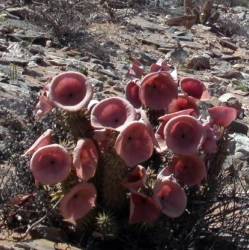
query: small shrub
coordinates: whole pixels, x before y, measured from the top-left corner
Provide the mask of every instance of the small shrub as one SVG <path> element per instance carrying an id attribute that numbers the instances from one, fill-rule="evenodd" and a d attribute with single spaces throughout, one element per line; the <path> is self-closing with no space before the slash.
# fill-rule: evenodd
<path id="1" fill-rule="evenodd" d="M 97 6 L 96 1 L 78 0 L 56 0 L 52 1 L 48 0 L 40 0 L 42 1 L 30 3 L 29 7 L 28 18 L 33 22 L 48 30 L 51 30 L 52 32 L 58 39 L 62 44 L 65 44 L 71 41 L 71 42 L 78 39 L 84 34 L 85 28 L 88 23 L 88 19 L 92 13 L 96 11 Z"/>

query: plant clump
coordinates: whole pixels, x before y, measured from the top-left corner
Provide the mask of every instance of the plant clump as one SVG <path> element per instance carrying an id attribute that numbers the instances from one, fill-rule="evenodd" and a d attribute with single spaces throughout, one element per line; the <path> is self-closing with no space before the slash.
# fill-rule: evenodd
<path id="1" fill-rule="evenodd" d="M 35 117 L 40 120 L 50 113 L 54 116 L 58 111 L 63 116 L 61 127 L 67 128 L 67 133 L 71 133 L 71 142 L 55 141 L 53 131 L 49 129 L 26 151 L 25 156 L 31 156 L 30 168 L 37 186 L 43 186 L 51 196 L 51 202 L 57 199 L 59 206 L 59 213 L 66 224 L 80 225 L 85 220 L 90 220 L 92 226 L 85 229 L 88 234 L 92 234 L 103 239 L 117 237 L 120 228 L 116 224 L 136 224 L 152 226 L 157 225 L 163 216 L 174 219 L 185 215 L 190 187 L 195 187 L 196 193 L 208 177 L 208 167 L 206 163 L 210 155 L 216 153 L 218 149 L 218 143 L 222 138 L 226 129 L 237 117 L 237 112 L 234 108 L 221 106 L 211 108 L 206 112 L 200 108 L 199 104 L 210 97 L 207 88 L 203 82 L 194 78 L 184 78 L 178 81 L 175 68 L 160 58 L 157 64 L 152 65 L 148 74 L 139 62 L 135 62 L 131 67 L 128 74 L 130 79 L 126 86 L 125 98 L 115 96 L 103 100 L 91 102 L 93 94 L 93 89 L 85 75 L 75 72 L 67 72 L 59 74 L 44 89 L 39 98 L 39 103 L 35 110 Z M 114 221 L 119 219 L 120 223 Z"/>

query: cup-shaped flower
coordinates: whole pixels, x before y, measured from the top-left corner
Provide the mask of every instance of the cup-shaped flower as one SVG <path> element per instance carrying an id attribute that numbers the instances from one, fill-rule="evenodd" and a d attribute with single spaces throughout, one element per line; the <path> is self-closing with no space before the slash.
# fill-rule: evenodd
<path id="1" fill-rule="evenodd" d="M 168 114 L 167 114 L 163 116 L 159 117 L 159 121 L 161 122 L 155 134 L 155 136 L 160 148 L 159 152 L 162 152 L 166 150 L 167 148 L 165 140 L 164 130 L 165 126 L 169 120 L 175 117 L 182 115 L 195 115 L 195 111 L 192 109 L 188 109 L 184 110 Z"/>
<path id="2" fill-rule="evenodd" d="M 171 176 L 168 176 L 161 179 L 158 179 L 154 189 L 154 195 L 153 197 L 156 203 L 164 214 L 172 218 L 176 218 L 182 215 L 185 210 L 187 203 L 187 199 L 186 194 L 183 188 L 176 182 L 175 178 Z"/>
<path id="3" fill-rule="evenodd" d="M 76 72 L 64 72 L 54 77 L 50 85 L 49 94 L 49 100 L 53 102 L 55 106 L 71 112 L 78 111 L 86 107 L 93 95 L 93 90 L 91 84 L 87 80 L 86 76 L 80 73 Z"/>
<path id="4" fill-rule="evenodd" d="M 46 146 L 50 144 L 52 144 L 52 139 L 53 141 L 52 135 L 52 131 L 53 130 L 49 129 L 45 131 L 34 143 L 24 154 L 24 156 L 29 155 L 31 155 L 40 148 L 44 146 Z"/>
<path id="5" fill-rule="evenodd" d="M 123 181 L 122 185 L 130 190 L 135 191 L 136 191 L 140 188 L 144 186 L 147 178 L 146 171 L 146 170 L 143 166 L 139 165 L 138 165 L 132 169 L 130 173 L 129 171 L 127 178 Z"/>
<path id="6" fill-rule="evenodd" d="M 196 99 L 190 96 L 184 95 L 179 95 L 177 99 L 175 99 L 169 104 L 168 111 L 170 113 L 178 112 L 179 111 L 189 109 L 193 109 L 198 116 L 199 112 L 198 106 L 196 102 Z"/>
<path id="7" fill-rule="evenodd" d="M 38 103 L 37 103 L 35 107 L 34 114 L 36 120 L 40 120 L 44 118 L 49 113 L 53 110 L 54 106 L 54 104 L 49 100 L 48 96 L 50 85 L 51 84 L 46 84 L 43 88 L 40 94 Z"/>
<path id="8" fill-rule="evenodd" d="M 208 111 L 211 118 L 211 123 L 215 124 L 216 125 L 224 127 L 228 127 L 237 117 L 237 111 L 235 108 L 223 106 L 216 106 L 218 107 L 209 108 Z"/>
<path id="9" fill-rule="evenodd" d="M 188 94 L 188 95 L 201 100 L 206 100 L 210 99 L 210 96 L 206 87 L 203 82 L 199 80 L 194 78 L 187 77 L 180 80 L 180 84 L 182 91 Z"/>
<path id="10" fill-rule="evenodd" d="M 172 150 L 175 154 L 186 155 L 191 155 L 196 154 L 198 150 L 203 138 L 204 134 L 204 130 L 202 126 L 199 121 L 195 118 L 191 116 L 187 115 L 182 115 L 173 118 L 169 120 L 164 129 L 164 135 L 166 142 L 167 147 Z"/>
<path id="11" fill-rule="evenodd" d="M 128 75 L 136 78 L 141 78 L 144 74 L 144 68 L 142 64 L 137 60 L 133 60 L 133 62 L 130 66 L 130 68 L 128 72 Z"/>
<path id="12" fill-rule="evenodd" d="M 126 86 L 125 92 L 125 96 L 128 101 L 136 108 L 140 108 L 142 104 L 139 98 L 139 91 L 140 87 L 138 83 L 138 80 L 133 80 L 129 82 L 128 82 Z"/>
<path id="13" fill-rule="evenodd" d="M 168 61 L 164 60 L 166 59 L 160 58 L 157 62 L 152 64 L 150 68 L 150 72 L 166 71 L 170 71 L 171 69 L 171 65 L 166 62 Z"/>
<path id="14" fill-rule="evenodd" d="M 147 75 L 142 79 L 139 93 L 140 99 L 142 103 L 145 107 L 149 108 L 152 110 L 165 110 L 167 109 L 169 104 L 173 99 L 177 98 L 177 85 L 176 83 L 168 72 L 164 71 L 160 71 L 158 72 L 154 72 Z"/>
<path id="15" fill-rule="evenodd" d="M 136 192 L 132 192 L 130 198 L 130 211 L 129 222 L 130 224 L 141 223 L 145 222 L 151 224 L 155 222 L 159 217 L 161 213 L 159 208 L 151 197 L 148 197 L 143 194 Z"/>
<path id="16" fill-rule="evenodd" d="M 168 61 L 162 58 L 160 58 L 156 63 L 152 64 L 150 68 L 150 72 L 166 71 L 170 73 L 170 74 L 175 81 L 177 81 L 177 72 L 176 68 L 175 68 L 167 62 Z"/>
<path id="17" fill-rule="evenodd" d="M 94 143 L 91 139 L 81 139 L 79 140 L 78 140 L 77 144 L 73 152 L 73 164 L 76 170 L 76 173 L 79 178 L 83 180 L 87 181 L 95 175 L 96 170 L 98 162 L 98 152 L 96 147 Z"/>
<path id="18" fill-rule="evenodd" d="M 173 158 L 172 165 L 163 169 L 163 170 L 160 175 L 169 175 L 173 174 L 180 184 L 189 186 L 200 185 L 202 181 L 202 180 L 206 179 L 207 175 L 207 173 L 205 165 L 202 159 L 196 155 L 191 155 L 193 156 L 176 156 Z"/>
<path id="19" fill-rule="evenodd" d="M 63 198 L 60 204 L 60 212 L 63 217 L 64 217 L 65 221 L 75 224 L 77 220 L 82 218 L 86 216 L 95 206 L 96 198 L 97 194 L 96 189 L 93 184 L 89 183 L 82 182 L 73 187 Z"/>
<path id="20" fill-rule="evenodd" d="M 44 185 L 53 185 L 58 183 L 66 179 L 70 173 L 72 161 L 70 155 L 65 148 L 60 145 L 56 144 L 52 144 L 40 148 L 34 153 L 31 159 L 30 164 L 30 168 L 33 175 L 37 184 L 40 183 Z"/>
<path id="21" fill-rule="evenodd" d="M 91 116 L 91 123 L 94 128 L 99 129 L 103 129 L 103 128 L 116 130 L 120 131 L 124 125 L 125 126 L 128 123 L 135 120 L 136 118 L 136 112 L 134 108 L 126 99 L 118 97 L 113 97 L 102 100 L 92 109 Z"/>
<path id="22" fill-rule="evenodd" d="M 116 140 L 115 145 L 115 149 L 117 154 L 123 159 L 127 166 L 132 167 L 144 161 L 149 159 L 152 155 L 154 146 L 152 137 L 149 129 L 144 123 L 139 121 L 135 121 L 130 123 L 121 131 Z"/>

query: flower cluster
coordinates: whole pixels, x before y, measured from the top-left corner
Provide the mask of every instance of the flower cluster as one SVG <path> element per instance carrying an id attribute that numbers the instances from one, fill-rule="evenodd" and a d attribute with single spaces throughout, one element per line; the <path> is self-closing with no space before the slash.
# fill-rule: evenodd
<path id="1" fill-rule="evenodd" d="M 171 218 L 179 217 L 184 213 L 187 203 L 186 188 L 199 185 L 206 179 L 208 170 L 204 163 L 205 156 L 218 150 L 218 142 L 223 135 L 224 131 L 237 117 L 237 112 L 234 108 L 223 106 L 215 107 L 208 109 L 209 116 L 204 118 L 198 104 L 210 98 L 208 91 L 203 82 L 194 78 L 183 78 L 178 82 L 176 69 L 162 59 L 156 63 L 150 66 L 150 71 L 147 75 L 142 65 L 137 60 L 132 64 L 128 74 L 131 79 L 126 85 L 125 97 L 111 97 L 100 101 L 92 100 L 93 89 L 86 76 L 76 72 L 66 72 L 54 77 L 50 83 L 44 87 L 35 110 L 36 119 L 42 119 L 51 111 L 56 108 L 70 114 L 78 114 L 83 112 L 85 118 L 84 122 L 88 122 L 92 133 L 83 135 L 75 139 L 74 149 L 71 150 L 54 142 L 52 130 L 48 130 L 24 153 L 31 156 L 30 169 L 37 185 L 55 185 L 59 183 L 69 183 L 73 176 L 75 181 L 64 191 L 60 206 L 60 212 L 65 220 L 75 224 L 77 220 L 85 217 L 91 209 L 98 206 L 98 202 L 102 202 L 114 208 L 113 204 L 102 200 L 108 199 L 120 204 L 119 197 L 114 197 L 115 192 L 124 190 L 125 194 L 129 192 L 130 206 L 129 223 L 154 223 L 162 213 Z M 169 151 L 172 155 L 172 160 L 158 172 L 148 189 L 149 170 L 144 163 L 157 155 L 165 155 Z M 156 123 L 149 118 L 152 113 L 156 118 Z M 114 183 L 118 184 L 110 189 L 105 188 Z M 83 128 L 78 116 L 79 127 Z"/>

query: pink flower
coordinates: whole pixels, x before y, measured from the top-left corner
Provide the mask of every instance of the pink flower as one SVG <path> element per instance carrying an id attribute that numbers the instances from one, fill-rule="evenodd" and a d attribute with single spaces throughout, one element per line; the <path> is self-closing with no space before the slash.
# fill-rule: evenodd
<path id="1" fill-rule="evenodd" d="M 33 155 L 30 162 L 30 168 L 37 184 L 40 183 L 44 185 L 53 185 L 58 183 L 66 179 L 70 173 L 71 167 L 71 157 L 65 148 L 57 144 L 52 144 L 50 145 L 44 146 L 38 149 Z"/>
<path id="2" fill-rule="evenodd" d="M 24 154 L 23 156 L 31 155 L 35 152 L 40 148 L 44 146 L 46 146 L 52 143 L 52 131 L 53 130 L 49 129 L 45 131 L 34 143 Z"/>
<path id="3" fill-rule="evenodd" d="M 136 118 L 136 112 L 134 108 L 128 101 L 123 98 L 117 97 L 112 97 L 103 100 L 96 105 L 92 110 L 91 115 L 91 123 L 94 128 L 100 129 L 104 128 L 117 130 L 120 131 L 124 125 L 125 126 L 128 123 L 135 120 Z"/>
<path id="4" fill-rule="evenodd" d="M 176 112 L 164 115 L 164 116 L 159 117 L 159 121 L 161 122 L 155 134 L 155 136 L 159 145 L 160 149 L 159 152 L 162 152 L 166 150 L 167 149 L 164 132 L 165 125 L 167 124 L 169 120 L 175 117 L 182 115 L 194 115 L 195 113 L 196 112 L 192 109 L 187 109 L 183 110 Z"/>
<path id="5" fill-rule="evenodd" d="M 170 71 L 171 67 L 171 65 L 167 63 L 168 62 L 164 59 L 160 58 L 157 62 L 152 64 L 150 68 L 150 72 L 166 71 Z"/>
<path id="6" fill-rule="evenodd" d="M 93 93 L 92 87 L 83 74 L 75 72 L 66 72 L 60 74 L 53 78 L 50 86 L 49 93 L 49 100 L 54 103 L 55 106 L 64 109 L 64 110 L 74 112 L 86 107 L 92 97 Z"/>
<path id="7" fill-rule="evenodd" d="M 131 167 L 136 165 L 148 159 L 152 156 L 153 152 L 153 138 L 151 137 L 151 133 L 149 129 L 143 122 L 136 121 L 128 124 L 120 133 L 117 138 L 115 145 L 115 149 L 117 154 L 123 159 L 127 166 Z"/>
<path id="8" fill-rule="evenodd" d="M 154 189 L 154 195 L 153 197 L 156 203 L 164 214 L 172 218 L 175 218 L 181 216 L 185 210 L 187 203 L 187 198 L 184 190 L 176 181 L 173 176 L 167 176 L 157 181 L 157 182 Z"/>
<path id="9" fill-rule="evenodd" d="M 146 170 L 143 166 L 139 165 L 137 165 L 137 166 L 133 168 L 131 172 L 129 172 L 127 177 L 125 181 L 122 183 L 124 187 L 128 188 L 130 190 L 136 191 L 140 188 L 144 186 L 147 178 L 146 174 Z"/>
<path id="10" fill-rule="evenodd" d="M 166 71 L 169 72 L 172 77 L 176 82 L 177 80 L 177 72 L 176 68 L 175 68 L 171 65 L 168 63 L 167 64 L 167 60 L 160 58 L 157 62 L 151 65 L 150 72 Z"/>
<path id="11" fill-rule="evenodd" d="M 178 180 L 181 185 L 186 185 L 190 186 L 199 185 L 201 184 L 202 180 L 207 178 L 207 173 L 206 168 L 204 163 L 198 156 L 194 155 L 190 156 L 175 156 L 173 159 L 172 166 L 164 168 L 160 174 L 160 175 L 165 176 L 173 174 L 177 180 Z"/>
<path id="12" fill-rule="evenodd" d="M 202 126 L 197 119 L 191 116 L 187 115 L 182 115 L 173 118 L 169 120 L 164 129 L 164 135 L 166 142 L 167 147 L 173 151 L 174 153 L 182 155 L 190 155 L 195 154 L 198 150 L 203 138 L 204 134 L 204 130 Z"/>
<path id="13" fill-rule="evenodd" d="M 125 95 L 127 100 L 136 108 L 140 108 L 142 104 L 139 98 L 139 91 L 140 87 L 138 81 L 139 80 L 133 80 L 129 82 L 128 82 L 127 86 L 126 84 Z"/>
<path id="14" fill-rule="evenodd" d="M 130 67 L 128 74 L 130 76 L 137 78 L 141 78 L 144 74 L 144 68 L 142 64 L 137 60 L 134 60 Z"/>
<path id="15" fill-rule="evenodd" d="M 40 97 L 39 95 L 39 100 L 35 107 L 34 113 L 35 117 L 36 120 L 40 120 L 44 118 L 49 113 L 53 110 L 54 106 L 53 102 L 51 102 L 48 98 L 48 90 L 50 85 L 48 84 L 46 85 L 45 85 L 42 91 Z"/>
<path id="16" fill-rule="evenodd" d="M 194 78 L 187 77 L 182 79 L 181 78 L 180 84 L 181 88 L 183 91 L 184 92 L 188 94 L 188 95 L 201 100 L 206 100 L 210 99 L 210 96 L 206 87 L 201 81 Z"/>
<path id="17" fill-rule="evenodd" d="M 71 189 L 70 192 L 65 195 L 60 204 L 60 211 L 65 220 L 73 224 L 76 224 L 76 220 L 77 220 L 86 216 L 95 206 L 96 199 L 97 193 L 96 195 L 96 190 L 93 184 L 89 183 L 84 183 L 84 182 L 78 184 Z"/>
<path id="18" fill-rule="evenodd" d="M 177 85 L 169 73 L 164 71 L 161 71 L 157 72 L 151 73 L 145 76 L 142 80 L 140 89 L 139 93 L 140 99 L 142 103 L 145 107 L 149 108 L 152 110 L 165 110 L 167 109 L 169 104 L 173 99 L 177 98 Z"/>
<path id="19" fill-rule="evenodd" d="M 77 176 L 81 179 L 87 181 L 95 175 L 96 170 L 98 162 L 98 152 L 96 147 L 94 143 L 91 139 L 79 139 L 73 153 L 73 164 L 76 170 Z"/>
<path id="20" fill-rule="evenodd" d="M 157 206 L 152 198 L 140 193 L 134 192 L 135 193 L 131 193 L 130 200 L 130 212 L 129 223 L 132 224 L 145 222 L 151 224 L 153 223 L 159 218 L 160 214 L 160 210 Z"/>
<path id="21" fill-rule="evenodd" d="M 201 147 L 204 151 L 206 153 L 216 153 L 218 151 L 218 147 L 217 142 L 219 139 L 218 131 L 216 131 L 216 129 L 211 127 L 210 124 L 205 124 L 207 125 L 203 126 L 205 130 L 205 136 Z"/>
<path id="22" fill-rule="evenodd" d="M 219 106 L 217 107 L 209 108 L 208 111 L 212 120 L 211 122 L 214 124 L 219 125 L 217 126 L 228 127 L 237 117 L 237 111 L 235 108 L 223 106 Z"/>
<path id="23" fill-rule="evenodd" d="M 175 99 L 169 104 L 168 111 L 170 113 L 178 112 L 179 111 L 189 109 L 193 109 L 195 112 L 197 116 L 199 113 L 198 105 L 197 105 L 196 101 L 193 97 L 185 95 L 179 95 L 177 99 Z"/>

